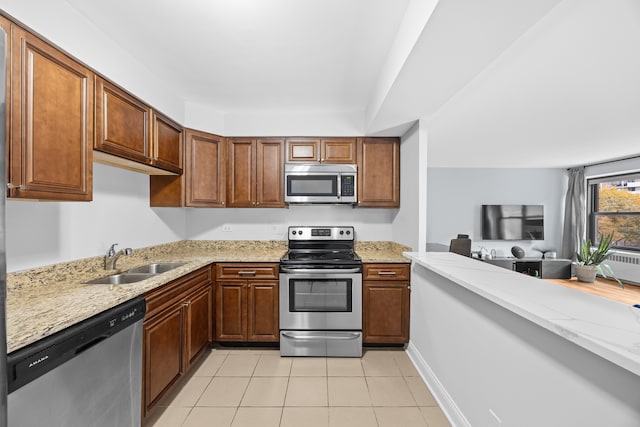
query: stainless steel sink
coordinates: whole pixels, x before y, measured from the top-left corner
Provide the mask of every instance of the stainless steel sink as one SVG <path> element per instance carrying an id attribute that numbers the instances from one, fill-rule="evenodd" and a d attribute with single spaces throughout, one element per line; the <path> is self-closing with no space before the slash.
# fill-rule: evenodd
<path id="1" fill-rule="evenodd" d="M 167 262 L 165 263 L 153 263 L 136 267 L 128 270 L 126 273 L 136 273 L 158 274 L 166 272 L 184 265 L 187 263 L 183 262 Z"/>
<path id="2" fill-rule="evenodd" d="M 85 282 L 85 283 L 90 284 L 109 284 L 113 285 L 135 283 L 155 276 L 157 274 L 145 273 L 131 273 L 127 272 L 123 273 L 115 274 L 100 278 Z"/>

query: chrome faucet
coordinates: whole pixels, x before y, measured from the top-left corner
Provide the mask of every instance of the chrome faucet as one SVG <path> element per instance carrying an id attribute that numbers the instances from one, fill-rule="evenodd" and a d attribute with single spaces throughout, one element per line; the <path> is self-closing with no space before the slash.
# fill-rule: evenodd
<path id="1" fill-rule="evenodd" d="M 116 253 L 115 248 L 119 243 L 113 243 L 107 253 L 104 262 L 106 270 L 114 270 L 116 267 L 116 262 L 121 255 L 131 255 L 134 251 L 130 248 L 121 249 Z"/>

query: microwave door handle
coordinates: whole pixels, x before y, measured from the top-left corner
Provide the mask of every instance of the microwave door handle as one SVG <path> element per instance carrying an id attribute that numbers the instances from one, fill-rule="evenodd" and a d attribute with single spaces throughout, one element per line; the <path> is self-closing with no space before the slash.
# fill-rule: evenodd
<path id="1" fill-rule="evenodd" d="M 337 176 L 337 196 L 336 194 L 337 199 L 340 199 L 341 197 L 341 192 L 342 178 L 342 174 L 338 173 Z"/>

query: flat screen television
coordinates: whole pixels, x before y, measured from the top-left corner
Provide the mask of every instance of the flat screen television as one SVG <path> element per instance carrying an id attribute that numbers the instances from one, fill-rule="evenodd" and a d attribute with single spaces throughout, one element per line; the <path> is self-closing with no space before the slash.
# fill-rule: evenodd
<path id="1" fill-rule="evenodd" d="M 482 240 L 544 240 L 544 212 L 543 205 L 482 205 Z"/>

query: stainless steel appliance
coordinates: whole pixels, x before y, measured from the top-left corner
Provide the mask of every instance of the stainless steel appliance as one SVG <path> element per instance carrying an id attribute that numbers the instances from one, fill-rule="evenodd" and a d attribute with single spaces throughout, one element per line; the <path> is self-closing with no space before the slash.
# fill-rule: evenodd
<path id="1" fill-rule="evenodd" d="M 323 227 L 293 226 L 288 229 L 288 251 L 280 262 L 280 348 L 282 356 L 318 356 L 361 357 L 362 351 L 362 261 L 354 251 L 354 227 Z"/>
<path id="2" fill-rule="evenodd" d="M 353 204 L 357 202 L 357 166 L 348 164 L 285 164 L 285 202 L 309 204 L 313 203 L 336 204 Z"/>
<path id="3" fill-rule="evenodd" d="M 9 354 L 7 358 L 8 388 L 8 421 L 10 426 L 46 426 L 69 427 L 140 426 L 141 420 L 142 345 L 142 324 L 146 305 L 143 297 L 138 297 Z"/>

